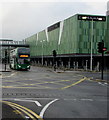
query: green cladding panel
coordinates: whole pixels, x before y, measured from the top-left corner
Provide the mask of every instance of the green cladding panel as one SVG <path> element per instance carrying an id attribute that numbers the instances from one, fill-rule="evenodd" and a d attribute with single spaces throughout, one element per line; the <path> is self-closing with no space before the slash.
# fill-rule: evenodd
<path id="1" fill-rule="evenodd" d="M 107 16 L 107 27 L 105 39 L 106 39 L 105 44 L 106 47 L 109 54 L 109 16 Z"/>
<path id="2" fill-rule="evenodd" d="M 90 54 L 91 52 L 91 42 L 92 44 L 92 50 L 93 54 L 97 54 L 98 53 L 97 50 L 97 46 L 98 42 L 102 41 L 103 39 L 105 43 L 106 39 L 105 38 L 107 29 L 106 22 L 107 21 L 102 21 L 86 20 L 78 20 L 78 29 L 77 33 L 79 43 L 78 41 L 79 46 L 78 44 L 79 53 L 85 54 L 83 53 Z"/>
<path id="3" fill-rule="evenodd" d="M 57 54 L 90 54 L 91 50 L 91 41 L 92 43 L 92 50 L 93 54 L 98 54 L 97 49 L 97 45 L 100 41 L 104 40 L 106 46 L 109 51 L 109 39 L 108 41 L 109 35 L 109 27 L 107 29 L 107 26 L 109 26 L 109 18 L 107 16 L 107 22 L 105 21 L 100 21 L 84 20 L 78 19 L 78 16 L 81 16 L 77 14 L 69 18 L 59 22 L 36 34 L 26 39 L 27 42 L 30 46 L 31 52 L 31 56 L 41 56 L 42 54 L 45 55 L 52 55 L 52 51 L 55 50 L 57 51 Z M 89 16 L 91 16 L 90 14 Z M 104 17 L 103 15 L 102 17 Z"/>
<path id="4" fill-rule="evenodd" d="M 62 33 L 61 38 L 60 44 L 58 44 L 58 53 L 61 54 L 66 54 L 77 53 L 78 51 L 77 47 L 78 47 L 77 32 L 77 20 L 76 16 L 74 16 L 69 18 L 65 20 L 64 20 Z"/>

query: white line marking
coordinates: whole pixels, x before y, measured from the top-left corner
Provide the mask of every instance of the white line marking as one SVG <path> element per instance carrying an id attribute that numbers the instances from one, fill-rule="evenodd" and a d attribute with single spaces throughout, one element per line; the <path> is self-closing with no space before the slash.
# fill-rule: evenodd
<path id="1" fill-rule="evenodd" d="M 40 113 L 39 117 L 40 116 L 42 119 L 43 117 L 45 112 L 49 106 L 53 103 L 59 99 L 54 99 L 54 100 L 45 105 L 45 106 Z"/>
<path id="2" fill-rule="evenodd" d="M 107 83 L 105 83 L 103 84 L 107 85 Z"/>
<path id="3" fill-rule="evenodd" d="M 26 99 L 30 99 L 41 100 L 52 100 L 56 98 L 24 98 Z"/>
<path id="4" fill-rule="evenodd" d="M 35 102 L 39 107 L 43 106 L 37 101 L 32 101 Z"/>
<path id="5" fill-rule="evenodd" d="M 98 82 L 98 84 L 101 84 L 101 82 Z"/>
<path id="6" fill-rule="evenodd" d="M 27 117 L 27 119 L 31 117 L 25 116 L 26 119 Z"/>
<path id="7" fill-rule="evenodd" d="M 78 99 L 63 99 L 65 100 L 72 101 L 76 101 Z"/>
<path id="8" fill-rule="evenodd" d="M 97 83 L 104 86 L 105 85 L 100 82 Z"/>
<path id="9" fill-rule="evenodd" d="M 16 101 L 23 101 L 30 102 L 34 102 L 37 106 L 41 107 L 42 105 L 37 101 L 29 100 L 17 99 L 13 99 Z"/>
<path id="10" fill-rule="evenodd" d="M 57 98 L 18 98 L 20 99 L 31 100 L 35 101 L 40 100 L 53 100 Z M 2 100 L 15 100 L 16 98 L 2 98 Z M 17 100 L 18 100 L 19 99 L 17 99 Z"/>
<path id="11" fill-rule="evenodd" d="M 86 101 L 93 101 L 93 99 L 81 99 L 79 100 Z"/>

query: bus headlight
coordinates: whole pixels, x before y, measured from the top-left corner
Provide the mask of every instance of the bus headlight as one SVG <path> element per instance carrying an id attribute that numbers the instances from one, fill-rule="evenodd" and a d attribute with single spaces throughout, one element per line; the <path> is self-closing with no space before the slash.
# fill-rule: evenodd
<path id="1" fill-rule="evenodd" d="M 28 69 L 30 66 L 27 66 Z"/>
<path id="2" fill-rule="evenodd" d="M 22 68 L 20 67 L 22 66 L 18 65 L 19 68 Z"/>

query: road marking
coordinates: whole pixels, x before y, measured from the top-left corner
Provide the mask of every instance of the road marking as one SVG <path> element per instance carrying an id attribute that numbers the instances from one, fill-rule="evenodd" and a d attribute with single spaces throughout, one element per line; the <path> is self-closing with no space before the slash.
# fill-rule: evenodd
<path id="1" fill-rule="evenodd" d="M 57 98 L 26 98 L 24 99 L 31 100 L 35 100 L 33 101 L 38 100 L 53 100 Z M 4 100 L 12 100 L 12 101 L 17 98 L 3 98 L 1 100 L 0 98 L 0 102 L 2 100 L 6 101 Z M 21 99 L 23 98 L 18 98 Z"/>
<path id="2" fill-rule="evenodd" d="M 100 82 L 97 83 L 103 86 L 106 86 Z"/>
<path id="3" fill-rule="evenodd" d="M 20 114 L 22 113 L 18 110 L 14 110 L 13 112 L 15 112 L 16 114 Z"/>
<path id="4" fill-rule="evenodd" d="M 30 102 L 34 102 L 37 106 L 41 107 L 42 105 L 37 101 L 29 100 L 17 99 L 13 99 L 16 101 L 23 101 Z"/>
<path id="5" fill-rule="evenodd" d="M 45 106 L 41 111 L 39 116 L 42 118 L 44 117 L 44 114 L 48 107 L 53 103 L 59 99 L 54 99 L 54 100 L 50 102 L 46 105 Z"/>
<path id="6" fill-rule="evenodd" d="M 29 119 L 31 117 L 25 116 L 26 119 Z"/>
<path id="7" fill-rule="evenodd" d="M 13 86 L 2 86 L 2 88 L 13 88 Z"/>
<path id="8" fill-rule="evenodd" d="M 86 101 L 93 101 L 93 99 L 81 99 L 79 100 Z"/>
<path id="9" fill-rule="evenodd" d="M 75 99 L 65 99 L 63 100 L 72 101 L 93 101 L 93 99 L 83 98 L 79 99 L 73 98 Z"/>
<path id="10" fill-rule="evenodd" d="M 4 101 L 2 102 L 12 107 L 13 108 L 15 108 L 21 111 L 27 115 L 32 119 L 34 118 L 32 115 L 20 107 L 13 104 L 13 103 L 6 101 Z"/>
<path id="11" fill-rule="evenodd" d="M 26 88 L 26 89 L 29 88 L 29 89 L 58 89 L 59 88 L 43 87 L 43 86 L 29 87 L 27 86 L 27 87 L 17 87 L 17 86 L 12 86 L 12 87 L 3 86 L 2 88 L 22 88 L 22 89 L 25 89 Z M 38 87 L 42 87 L 42 88 L 38 88 Z M 1 88 L 1 87 L 0 88 Z"/>
<path id="12" fill-rule="evenodd" d="M 65 99 L 63 100 L 70 101 L 77 101 L 77 99 Z"/>
<path id="13" fill-rule="evenodd" d="M 13 73 L 12 74 L 8 76 L 3 76 L 2 74 L 2 78 L 5 78 L 15 76 L 13 75 L 17 74 L 17 72 Z"/>
<path id="14" fill-rule="evenodd" d="M 27 99 L 32 99 L 43 100 L 52 100 L 56 98 L 24 98 Z"/>
<path id="15" fill-rule="evenodd" d="M 35 117 L 39 119 L 39 120 L 43 120 L 40 116 L 31 110 L 23 106 L 19 105 L 18 104 L 7 101 L 1 101 L 4 103 L 11 106 L 12 107 L 14 107 L 22 111 L 28 116 L 34 120 L 35 120 Z"/>
<path id="16" fill-rule="evenodd" d="M 85 79 L 86 81 L 86 77 L 84 77 L 84 78 L 68 86 L 61 88 L 62 90 L 73 86 L 78 84 L 84 81 Z"/>
<path id="17" fill-rule="evenodd" d="M 105 83 L 103 84 L 107 85 L 107 83 Z"/>

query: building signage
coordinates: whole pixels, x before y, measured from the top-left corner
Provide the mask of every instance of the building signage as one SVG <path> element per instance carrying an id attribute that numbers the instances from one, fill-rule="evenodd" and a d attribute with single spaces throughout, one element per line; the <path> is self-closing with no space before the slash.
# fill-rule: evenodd
<path id="1" fill-rule="evenodd" d="M 78 20 L 84 20 L 93 21 L 91 20 L 96 21 L 106 21 L 106 16 L 95 16 L 83 15 L 78 15 Z"/>
<path id="2" fill-rule="evenodd" d="M 49 27 L 48 28 L 48 32 L 49 32 L 59 27 L 60 27 L 60 22 L 57 23 Z"/>

